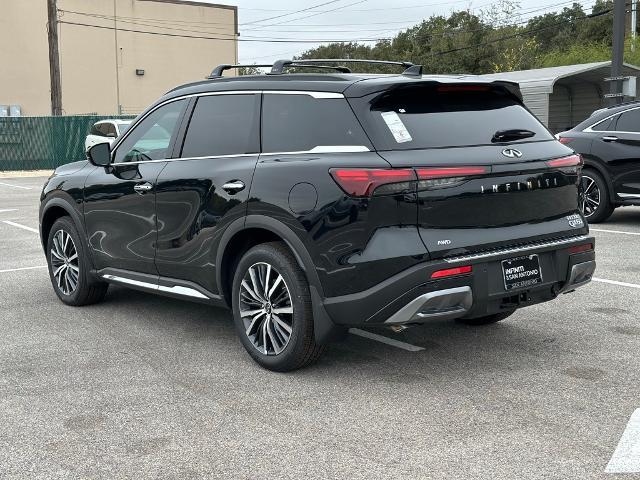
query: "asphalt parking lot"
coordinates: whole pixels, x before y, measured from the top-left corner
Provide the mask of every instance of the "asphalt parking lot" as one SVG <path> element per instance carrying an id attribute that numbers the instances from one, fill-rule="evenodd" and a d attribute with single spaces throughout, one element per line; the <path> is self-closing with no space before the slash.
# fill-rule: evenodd
<path id="1" fill-rule="evenodd" d="M 38 199 L 44 178 L 0 178 L 0 478 L 376 478 L 487 479 L 506 478 L 585 479 L 616 478 L 615 472 L 628 472 L 623 478 L 640 478 L 640 417 L 635 428 L 632 415 L 640 405 L 640 208 L 620 208 L 609 222 L 594 227 L 597 244 L 597 281 L 553 302 L 521 310 L 505 322 L 480 329 L 450 322 L 436 322 L 397 334 L 387 331 L 374 332 L 384 338 L 349 334 L 344 341 L 331 346 L 317 365 L 291 374 L 277 374 L 260 369 L 244 351 L 234 334 L 229 313 L 223 310 L 114 287 L 103 304 L 75 309 L 59 303 L 50 285 L 38 236 Z"/>

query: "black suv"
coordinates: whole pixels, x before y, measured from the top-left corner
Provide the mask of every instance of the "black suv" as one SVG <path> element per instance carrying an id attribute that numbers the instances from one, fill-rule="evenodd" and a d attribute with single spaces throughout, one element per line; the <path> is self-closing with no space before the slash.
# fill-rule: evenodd
<path id="1" fill-rule="evenodd" d="M 617 207 L 627 205 L 640 205 L 640 102 L 632 102 L 608 108 L 597 110 L 589 118 L 570 130 L 558 134 L 559 140 L 581 154 L 584 160 L 583 179 L 583 188 L 584 194 L 581 200 L 581 207 L 590 224 L 605 221 Z"/>
<path id="2" fill-rule="evenodd" d="M 519 308 L 550 300 L 588 282 L 595 268 L 594 241 L 578 207 L 581 158 L 561 143 L 523 106 L 517 84 L 483 80 L 473 76 L 423 76 L 420 66 L 397 62 L 406 69 L 402 74 L 364 75 L 350 73 L 342 61 L 277 62 L 267 75 L 221 77 L 228 65 L 217 67 L 210 79 L 174 89 L 139 116 L 113 147 L 102 143 L 89 150 L 89 160 L 60 167 L 46 183 L 41 198 L 40 229 L 53 287 L 62 301 L 73 306 L 102 301 L 109 283 L 232 308 L 237 333 L 250 355 L 265 368 L 282 371 L 303 367 L 318 357 L 328 341 L 351 326 L 387 326 L 396 330 L 433 320 L 454 319 L 475 326 L 503 320 Z M 321 73 L 298 73 L 312 66 Z"/>

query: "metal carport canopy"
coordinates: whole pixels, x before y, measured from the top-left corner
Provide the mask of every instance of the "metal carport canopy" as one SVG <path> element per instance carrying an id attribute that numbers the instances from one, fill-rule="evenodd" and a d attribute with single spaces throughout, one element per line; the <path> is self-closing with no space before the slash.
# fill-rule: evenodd
<path id="1" fill-rule="evenodd" d="M 566 83 L 591 85 L 601 90 L 600 99 L 602 103 L 602 93 L 608 93 L 609 89 L 603 78 L 610 76 L 611 61 L 598 62 L 518 71 L 496 73 L 481 75 L 481 77 L 499 80 L 507 80 L 519 83 L 525 104 L 544 124 L 549 125 L 549 96 L 554 93 L 554 87 L 559 81 L 562 85 Z M 624 63 L 623 74 L 636 76 L 640 75 L 640 67 Z M 601 107 L 603 103 L 593 105 L 593 109 Z"/>

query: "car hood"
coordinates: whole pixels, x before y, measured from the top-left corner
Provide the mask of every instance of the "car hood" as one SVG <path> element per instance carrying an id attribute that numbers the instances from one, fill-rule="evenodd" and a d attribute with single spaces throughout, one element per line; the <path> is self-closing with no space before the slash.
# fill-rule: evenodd
<path id="1" fill-rule="evenodd" d="M 88 160 L 81 160 L 83 161 L 78 161 L 63 165 L 55 169 L 54 174 L 57 176 L 62 176 L 75 174 L 84 168 L 89 164 Z"/>

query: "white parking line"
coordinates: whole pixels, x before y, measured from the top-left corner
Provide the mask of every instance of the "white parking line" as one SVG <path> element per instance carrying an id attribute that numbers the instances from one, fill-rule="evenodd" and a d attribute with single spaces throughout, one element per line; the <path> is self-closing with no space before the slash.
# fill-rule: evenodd
<path id="1" fill-rule="evenodd" d="M 591 228 L 590 226 L 590 231 L 599 232 L 609 233 L 620 234 L 631 235 L 640 236 L 640 232 L 632 232 L 615 230 L 601 229 Z"/>
<path id="2" fill-rule="evenodd" d="M 349 329 L 349 333 L 362 337 L 373 340 L 393 346 L 402 349 L 413 352 L 424 350 L 424 348 L 393 339 L 388 337 L 355 328 Z"/>
<path id="3" fill-rule="evenodd" d="M 0 273 L 4 273 L 20 271 L 27 270 L 42 269 L 47 268 L 46 264 L 45 266 L 21 267 L 21 268 L 8 269 L 0 270 Z"/>
<path id="4" fill-rule="evenodd" d="M 3 221 L 3 223 L 19 228 L 35 233 L 39 233 L 40 232 L 36 229 L 20 224 L 10 221 Z"/>
<path id="5" fill-rule="evenodd" d="M 0 185 L 10 187 L 21 189 L 30 190 L 32 189 L 32 187 L 28 187 L 17 185 L 0 182 Z"/>
<path id="6" fill-rule="evenodd" d="M 633 413 L 613 454 L 605 470 L 606 473 L 640 473 L 640 409 L 636 409 Z"/>
<path id="7" fill-rule="evenodd" d="M 640 284 L 629 283 L 599 278 L 592 278 L 593 282 L 598 282 L 610 284 L 614 285 L 627 287 L 640 289 Z"/>
<path id="8" fill-rule="evenodd" d="M 0 209 L 0 213 L 10 212 L 17 211 L 17 209 Z"/>

